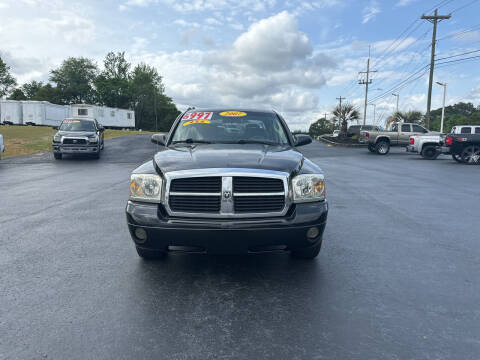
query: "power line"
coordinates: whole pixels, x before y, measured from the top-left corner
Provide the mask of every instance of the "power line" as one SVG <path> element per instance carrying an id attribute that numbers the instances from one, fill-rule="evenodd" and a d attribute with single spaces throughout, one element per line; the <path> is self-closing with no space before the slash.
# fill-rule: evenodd
<path id="1" fill-rule="evenodd" d="M 438 65 L 442 65 L 444 64 L 460 62 L 468 60 L 480 58 L 480 55 L 476 56 L 474 56 L 461 59 L 452 60 L 438 63 Z"/>
<path id="2" fill-rule="evenodd" d="M 480 0 L 474 0 L 466 4 L 465 5 L 455 9 L 450 13 L 452 14 L 461 10 L 479 1 Z"/>
<path id="3" fill-rule="evenodd" d="M 480 28 L 480 24 L 476 25 L 473 28 L 461 30 L 457 32 L 447 35 L 439 39 L 437 39 L 437 43 L 439 41 L 453 37 L 461 37 L 467 33 L 474 31 Z"/>
<path id="4" fill-rule="evenodd" d="M 459 54 L 454 55 L 441 58 L 435 59 L 435 61 L 438 61 L 451 58 L 465 55 L 473 53 L 480 52 L 480 50 L 472 50 L 474 51 L 470 51 Z"/>

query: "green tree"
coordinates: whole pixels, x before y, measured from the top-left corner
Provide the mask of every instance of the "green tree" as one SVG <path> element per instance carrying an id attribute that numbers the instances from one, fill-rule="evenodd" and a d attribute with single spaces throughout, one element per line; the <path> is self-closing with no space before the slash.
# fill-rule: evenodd
<path id="1" fill-rule="evenodd" d="M 312 136 L 319 136 L 325 134 L 332 133 L 331 129 L 332 123 L 330 122 L 325 118 L 321 118 L 316 121 L 310 125 L 309 130 L 309 134 Z"/>
<path id="2" fill-rule="evenodd" d="M 136 127 L 148 130 L 168 131 L 179 112 L 173 103 L 171 98 L 167 97 L 164 93 L 164 87 L 162 78 L 154 67 L 141 63 L 134 68 L 131 77 L 131 83 L 133 95 L 133 103 L 135 111 L 136 123 Z"/>
<path id="3" fill-rule="evenodd" d="M 64 61 L 60 67 L 51 71 L 50 81 L 54 82 L 61 94 L 61 102 L 65 104 L 84 103 L 95 103 L 96 97 L 96 92 L 94 88 L 94 82 L 98 73 L 97 65 L 90 59 L 81 57 L 77 58 L 71 57 Z"/>
<path id="4" fill-rule="evenodd" d="M 9 94 L 11 91 L 16 85 L 16 81 L 14 77 L 10 74 L 10 67 L 6 65 L 6 64 L 2 59 L 0 56 L 0 98 Z"/>
<path id="5" fill-rule="evenodd" d="M 34 80 L 30 82 L 23 84 L 21 88 L 27 99 L 31 100 L 35 99 L 37 92 L 44 86 L 43 82 Z"/>
<path id="6" fill-rule="evenodd" d="M 46 84 L 39 89 L 38 90 L 33 97 L 32 100 L 43 101 L 47 101 L 54 104 L 61 104 L 59 105 L 65 104 L 64 100 L 64 97 L 60 90 L 56 87 L 54 87 L 50 84 Z"/>
<path id="7" fill-rule="evenodd" d="M 332 112 L 335 118 L 335 120 L 339 121 L 340 125 L 340 132 L 339 136 L 347 137 L 348 121 L 355 121 L 360 118 L 360 114 L 357 108 L 353 104 L 345 103 L 340 106 L 340 104 L 335 107 Z"/>
<path id="8" fill-rule="evenodd" d="M 95 85 L 97 93 L 97 100 L 99 104 L 111 107 L 124 108 L 130 108 L 132 105 L 132 95 L 129 69 L 130 71 L 131 64 L 126 61 L 124 52 L 118 52 L 116 55 L 113 51 L 106 55 L 104 62 L 104 69 L 100 75 L 95 80 Z"/>
<path id="9" fill-rule="evenodd" d="M 15 100 L 19 101 L 23 100 L 27 100 L 27 98 L 22 89 L 18 88 L 17 88 L 13 90 L 13 91 L 7 99 L 10 100 Z"/>

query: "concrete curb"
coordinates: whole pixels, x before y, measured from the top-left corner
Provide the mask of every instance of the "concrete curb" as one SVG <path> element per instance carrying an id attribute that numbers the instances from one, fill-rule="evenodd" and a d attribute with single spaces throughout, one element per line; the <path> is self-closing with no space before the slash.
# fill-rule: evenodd
<path id="1" fill-rule="evenodd" d="M 318 140 L 330 145 L 344 147 L 349 147 L 358 148 L 367 147 L 367 144 L 345 144 L 334 142 L 330 140 L 326 139 L 322 136 L 320 136 Z"/>

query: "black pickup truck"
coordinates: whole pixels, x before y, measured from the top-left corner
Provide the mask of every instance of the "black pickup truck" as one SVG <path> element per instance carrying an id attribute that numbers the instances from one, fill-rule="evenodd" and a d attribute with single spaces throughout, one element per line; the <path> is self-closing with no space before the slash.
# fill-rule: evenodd
<path id="1" fill-rule="evenodd" d="M 235 109 L 199 109 L 188 111 L 177 118 L 168 135 L 153 134 L 151 141 L 161 146 L 154 158 L 133 171 L 130 183 L 130 196 L 126 209 L 127 224 L 138 254 L 145 259 L 161 258 L 169 251 L 180 251 L 214 253 L 242 253 L 287 250 L 297 257 L 310 259 L 316 257 L 320 250 L 328 212 L 323 171 L 316 165 L 296 149 L 313 141 L 308 135 L 292 135 L 282 117 L 274 111 Z"/>
<path id="2" fill-rule="evenodd" d="M 448 134 L 445 138 L 442 149 L 442 153 L 448 153 L 459 158 L 462 163 L 473 165 L 480 165 L 480 134 Z"/>

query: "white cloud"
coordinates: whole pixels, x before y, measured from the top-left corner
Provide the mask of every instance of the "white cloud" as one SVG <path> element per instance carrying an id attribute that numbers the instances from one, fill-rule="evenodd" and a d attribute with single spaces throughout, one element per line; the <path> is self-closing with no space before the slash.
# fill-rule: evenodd
<path id="1" fill-rule="evenodd" d="M 399 0 L 396 4 L 395 6 L 397 7 L 401 7 L 406 6 L 415 1 L 417 0 Z"/>
<path id="2" fill-rule="evenodd" d="M 364 24 L 375 18 L 376 15 L 381 12 L 378 2 L 375 0 L 371 0 L 369 4 L 363 10 L 363 17 L 362 24 Z"/>

